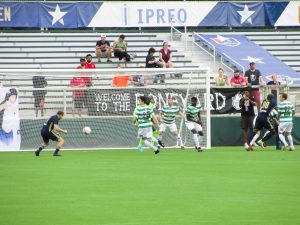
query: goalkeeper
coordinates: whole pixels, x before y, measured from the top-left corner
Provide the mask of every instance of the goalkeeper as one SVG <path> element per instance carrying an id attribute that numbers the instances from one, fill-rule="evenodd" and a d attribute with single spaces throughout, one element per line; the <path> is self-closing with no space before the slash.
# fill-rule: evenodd
<path id="1" fill-rule="evenodd" d="M 149 147 L 153 149 L 155 154 L 158 154 L 160 151 L 160 146 L 158 146 L 158 140 L 152 136 L 152 123 L 157 124 L 157 119 L 151 108 L 146 104 L 147 100 L 147 96 L 140 96 L 139 100 L 139 104 L 136 108 L 134 112 L 133 118 L 133 122 L 134 124 L 138 123 L 138 138 L 142 139 L 142 143 Z M 150 141 L 155 142 L 153 146 Z"/>

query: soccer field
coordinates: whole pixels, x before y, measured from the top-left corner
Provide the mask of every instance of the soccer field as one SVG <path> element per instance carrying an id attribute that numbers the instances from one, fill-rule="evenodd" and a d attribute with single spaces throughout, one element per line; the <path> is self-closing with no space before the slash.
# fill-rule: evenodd
<path id="1" fill-rule="evenodd" d="M 192 225 L 196 224 L 215 225 L 290 225 L 300 224 L 300 151 L 291 152 L 277 151 L 273 147 L 248 153 L 241 148 L 231 147 L 220 147 L 201 153 L 191 150 L 164 150 L 156 156 L 149 150 L 142 153 L 133 150 L 115 151 L 62 151 L 62 157 L 53 157 L 52 152 L 43 152 L 39 158 L 35 157 L 33 152 L 5 153 L 0 153 L 0 225 Z"/>

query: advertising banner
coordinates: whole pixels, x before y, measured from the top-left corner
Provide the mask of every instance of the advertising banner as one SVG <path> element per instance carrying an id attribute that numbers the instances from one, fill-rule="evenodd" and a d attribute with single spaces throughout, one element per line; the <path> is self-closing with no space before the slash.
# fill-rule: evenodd
<path id="1" fill-rule="evenodd" d="M 17 89 L 13 88 L 4 87 L 0 87 L 0 151 L 16 150 L 20 149 L 21 142 L 20 123 L 19 113 L 18 98 L 18 93 Z"/>
<path id="2" fill-rule="evenodd" d="M 79 2 L 69 3 L 56 1 L 58 2 L 0 2 L 0 27 L 33 27 L 53 28 L 108 27 L 170 27 L 172 23 L 176 26 L 198 27 L 205 26 L 236 27 L 282 26 L 299 26 L 299 9 L 300 5 L 299 1 L 285 2 L 224 2 L 192 1 L 188 2 L 182 1 L 166 1 L 152 2 L 148 1 L 108 2 Z"/>
<path id="3" fill-rule="evenodd" d="M 152 96 L 152 101 L 156 107 L 156 111 L 157 111 L 167 104 L 167 100 L 168 96 L 175 97 L 174 104 L 179 106 L 183 112 L 189 102 L 191 97 L 197 97 L 199 103 L 205 111 L 209 105 L 212 114 L 221 114 L 236 113 L 240 112 L 239 102 L 242 97 L 242 93 L 247 88 L 211 88 L 210 101 L 208 105 L 206 101 L 206 94 L 204 90 L 194 89 L 189 90 L 188 97 L 186 88 L 179 89 L 175 88 L 171 89 L 136 88 L 138 89 L 107 89 L 103 90 L 95 89 L 86 90 L 88 114 L 91 116 L 132 116 L 135 108 L 138 104 L 138 98 L 143 95 Z"/>

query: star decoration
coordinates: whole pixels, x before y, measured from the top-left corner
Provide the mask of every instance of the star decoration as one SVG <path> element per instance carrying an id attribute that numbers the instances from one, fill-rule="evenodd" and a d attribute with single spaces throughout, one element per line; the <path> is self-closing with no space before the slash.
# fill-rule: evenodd
<path id="1" fill-rule="evenodd" d="M 246 6 L 245 4 L 244 9 L 243 11 L 237 11 L 240 15 L 241 16 L 241 20 L 240 24 L 242 24 L 246 21 L 250 23 L 251 24 L 252 24 L 252 20 L 251 16 L 254 12 L 255 14 L 255 11 L 250 11 L 247 5 Z"/>
<path id="2" fill-rule="evenodd" d="M 265 64 L 262 60 L 264 58 L 254 58 L 250 56 L 246 56 L 248 57 L 245 59 L 241 59 L 246 61 L 250 62 L 248 63 L 252 62 L 256 63 Z"/>
<path id="3" fill-rule="evenodd" d="M 67 12 L 64 12 L 60 11 L 59 5 L 57 3 L 55 11 L 49 11 L 49 14 L 53 17 L 52 21 L 52 25 L 53 25 L 58 22 L 63 25 L 64 25 L 64 22 L 63 17 L 66 13 L 67 15 Z"/>

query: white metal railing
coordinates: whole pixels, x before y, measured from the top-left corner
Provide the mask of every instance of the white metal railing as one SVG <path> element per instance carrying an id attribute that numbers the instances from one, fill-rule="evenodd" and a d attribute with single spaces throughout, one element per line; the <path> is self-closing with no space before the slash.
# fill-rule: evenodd
<path id="1" fill-rule="evenodd" d="M 171 19 L 170 36 L 172 42 L 174 40 L 173 35 L 174 37 L 174 30 L 178 35 L 179 33 L 180 37 L 184 36 L 185 40 L 184 39 L 185 47 L 185 52 L 187 49 L 187 43 L 188 39 L 187 28 L 186 24 L 184 24 L 180 21 L 176 20 L 174 17 Z M 179 30 L 176 28 L 175 27 L 175 26 L 178 27 L 178 26 L 174 24 L 180 24 L 180 26 L 184 27 L 184 33 Z"/>
<path id="2" fill-rule="evenodd" d="M 197 34 L 200 39 L 208 45 L 209 45 L 213 52 L 214 53 L 212 53 L 205 48 L 200 45 L 195 41 L 193 39 L 192 43 L 192 50 L 193 52 L 193 47 L 196 46 L 200 48 L 208 54 L 213 58 L 213 65 L 215 69 L 216 65 L 216 53 L 215 46 L 205 40 L 206 39 L 201 36 L 202 35 Z M 196 35 L 195 31 L 194 33 L 193 31 L 193 37 L 194 39 L 194 35 Z"/>
<path id="3" fill-rule="evenodd" d="M 224 63 L 223 60 L 224 57 L 223 56 L 238 66 L 242 69 L 243 75 L 245 74 L 245 67 L 243 66 L 235 60 L 226 54 L 224 53 L 222 53 L 221 58 L 221 64 L 226 67 L 232 71 L 233 71 L 233 69 Z"/>

